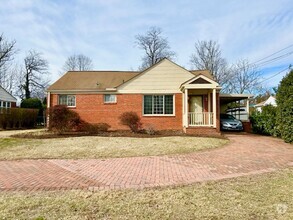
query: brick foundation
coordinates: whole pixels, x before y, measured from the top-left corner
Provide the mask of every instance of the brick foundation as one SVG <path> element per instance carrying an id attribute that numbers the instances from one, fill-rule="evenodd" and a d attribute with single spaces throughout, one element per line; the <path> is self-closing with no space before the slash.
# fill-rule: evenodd
<path id="1" fill-rule="evenodd" d="M 183 130 L 186 134 L 202 136 L 220 136 L 221 134 L 216 128 L 208 127 L 190 127 L 188 128 L 184 128 Z"/>

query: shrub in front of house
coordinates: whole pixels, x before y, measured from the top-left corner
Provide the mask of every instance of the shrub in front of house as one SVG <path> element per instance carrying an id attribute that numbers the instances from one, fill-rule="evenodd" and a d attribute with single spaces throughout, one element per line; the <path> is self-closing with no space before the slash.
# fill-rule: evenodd
<path id="1" fill-rule="evenodd" d="M 11 129 L 24 128 L 32 128 L 36 126 L 37 118 L 38 114 L 38 110 L 36 109 L 13 108 L 3 108 L 1 109 L 0 110 L 0 127 L 3 129 L 7 129 L 7 128 Z"/>
<path id="2" fill-rule="evenodd" d="M 125 125 L 129 127 L 131 131 L 136 133 L 140 131 L 142 126 L 141 120 L 137 113 L 133 112 L 125 112 L 121 114 L 119 118 L 122 125 Z"/>
<path id="3" fill-rule="evenodd" d="M 89 134 L 96 134 L 104 132 L 107 132 L 110 127 L 111 126 L 106 123 L 102 123 L 92 124 L 86 122 L 81 119 L 78 113 L 71 110 L 66 106 L 64 105 L 57 105 L 49 109 L 49 130 L 54 131 L 60 134 L 64 133 L 65 132 L 73 132 L 71 131 L 80 132 L 85 132 Z"/>
<path id="4" fill-rule="evenodd" d="M 55 131 L 60 134 L 64 132 L 71 131 L 79 130 L 80 126 L 84 123 L 81 119 L 78 113 L 75 112 L 67 108 L 67 106 L 63 105 L 57 105 L 49 109 L 49 130 L 54 131 Z"/>
<path id="5" fill-rule="evenodd" d="M 268 106 L 264 106 L 262 109 L 262 112 L 255 111 L 251 114 L 250 119 L 250 120 L 252 124 L 252 129 L 254 133 L 263 134 L 265 135 L 278 136 L 280 135 L 279 129 L 277 125 L 276 118 L 277 112 L 277 108 L 273 106 L 269 105 Z"/>
<path id="6" fill-rule="evenodd" d="M 281 138 L 285 140 L 285 142 L 293 143 L 293 70 L 291 70 L 281 81 L 276 95 L 277 109 L 277 123 L 279 127 L 281 136 Z"/>

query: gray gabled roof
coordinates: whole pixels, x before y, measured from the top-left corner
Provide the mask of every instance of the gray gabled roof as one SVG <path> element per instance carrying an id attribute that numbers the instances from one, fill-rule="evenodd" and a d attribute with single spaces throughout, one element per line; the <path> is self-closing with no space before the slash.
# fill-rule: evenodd
<path id="1" fill-rule="evenodd" d="M 0 100 L 3 101 L 15 102 L 18 100 L 8 92 L 1 86 L 0 87 Z"/>

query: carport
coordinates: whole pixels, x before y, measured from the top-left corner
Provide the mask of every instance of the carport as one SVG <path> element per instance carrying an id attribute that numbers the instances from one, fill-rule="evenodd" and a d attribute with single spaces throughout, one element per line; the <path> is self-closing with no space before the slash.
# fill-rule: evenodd
<path id="1" fill-rule="evenodd" d="M 232 115 L 243 122 L 245 132 L 246 131 L 250 131 L 249 112 L 249 100 L 254 96 L 251 94 L 221 94 L 219 95 L 220 103 L 220 113 L 227 113 Z M 235 107 L 229 108 L 229 105 Z"/>

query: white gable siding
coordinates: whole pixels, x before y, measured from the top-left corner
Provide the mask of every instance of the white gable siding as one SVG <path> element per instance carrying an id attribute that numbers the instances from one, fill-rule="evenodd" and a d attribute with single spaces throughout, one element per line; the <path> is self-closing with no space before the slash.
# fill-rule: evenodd
<path id="1" fill-rule="evenodd" d="M 180 93 L 180 85 L 195 76 L 186 70 L 166 59 L 157 65 L 127 82 L 119 87 L 118 88 L 118 93 Z"/>
<path id="2" fill-rule="evenodd" d="M 277 106 L 276 101 L 276 99 L 272 96 L 271 96 L 265 101 L 264 105 L 270 105 Z"/>
<path id="3" fill-rule="evenodd" d="M 15 102 L 17 101 L 16 98 L 15 98 L 4 89 L 0 86 L 0 100 L 3 101 Z"/>

